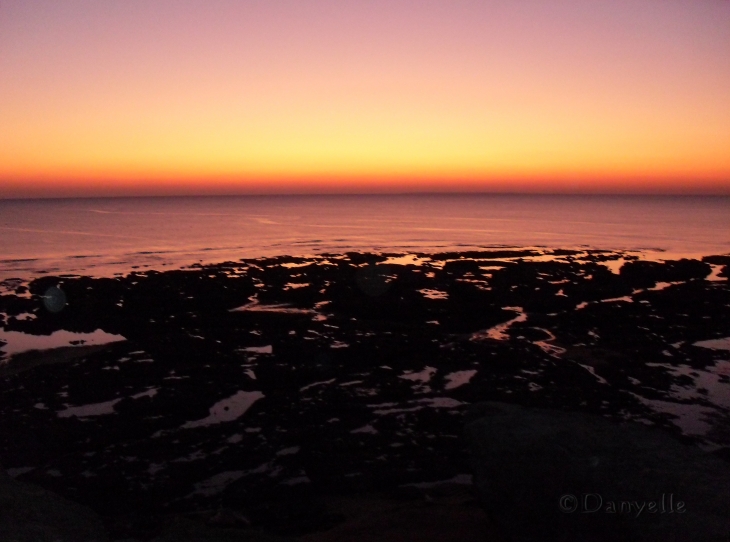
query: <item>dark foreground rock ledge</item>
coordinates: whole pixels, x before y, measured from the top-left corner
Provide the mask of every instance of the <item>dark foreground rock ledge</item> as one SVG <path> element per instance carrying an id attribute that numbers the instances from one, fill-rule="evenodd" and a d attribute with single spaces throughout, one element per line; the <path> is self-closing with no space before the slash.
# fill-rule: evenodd
<path id="1" fill-rule="evenodd" d="M 109 542 L 107 532 L 99 515 L 89 508 L 33 484 L 16 481 L 10 477 L 0 467 L 0 542 Z M 169 518 L 159 534 L 152 542 L 285 542 L 292 539 L 271 536 L 264 533 L 249 530 L 216 528 L 178 516 Z M 130 539 L 123 542 L 139 542 L 136 540 Z"/>
<path id="2" fill-rule="evenodd" d="M 108 539 L 102 522 L 95 512 L 83 506 L 37 486 L 13 480 L 0 467 L 0 540 L 7 542 L 104 542 Z"/>
<path id="3" fill-rule="evenodd" d="M 657 429 L 636 424 L 616 424 L 599 416 L 528 408 L 500 403 L 479 404 L 481 418 L 465 426 L 472 452 L 475 480 L 487 511 L 508 536 L 515 541 L 704 541 L 727 541 L 730 534 L 730 471 L 727 464 L 695 447 L 682 444 Z"/>

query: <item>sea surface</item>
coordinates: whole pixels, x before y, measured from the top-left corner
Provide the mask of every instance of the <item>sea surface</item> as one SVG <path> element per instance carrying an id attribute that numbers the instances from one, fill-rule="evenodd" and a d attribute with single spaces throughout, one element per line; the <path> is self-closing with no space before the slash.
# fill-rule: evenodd
<path id="1" fill-rule="evenodd" d="M 349 251 L 420 252 L 507 247 L 583 248 L 635 251 L 658 259 L 730 253 L 730 197 L 682 196 L 609 196 L 434 194 L 430 195 L 356 195 L 108 198 L 70 199 L 0 200 L 0 280 L 11 278 L 29 279 L 45 274 L 84 274 L 104 277 L 137 269 L 163 269 L 255 257 L 285 255 L 306 256 Z"/>

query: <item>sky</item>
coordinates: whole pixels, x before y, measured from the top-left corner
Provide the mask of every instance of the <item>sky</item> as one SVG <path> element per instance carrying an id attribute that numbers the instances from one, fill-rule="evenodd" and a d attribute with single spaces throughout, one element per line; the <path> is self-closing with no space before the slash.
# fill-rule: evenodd
<path id="1" fill-rule="evenodd" d="M 0 197 L 258 193 L 427 191 L 730 193 L 730 0 L 169 0 L 0 0 Z"/>

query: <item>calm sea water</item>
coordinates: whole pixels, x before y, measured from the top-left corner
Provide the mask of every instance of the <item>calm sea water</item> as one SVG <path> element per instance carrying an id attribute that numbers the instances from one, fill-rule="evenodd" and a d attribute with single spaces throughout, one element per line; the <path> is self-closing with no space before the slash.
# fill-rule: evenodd
<path id="1" fill-rule="evenodd" d="M 45 273 L 107 275 L 139 267 L 160 269 L 251 257 L 283 255 L 307 255 L 354 250 L 396 252 L 505 247 L 588 248 L 649 252 L 666 251 L 665 257 L 730 253 L 730 197 L 463 195 L 278 196 L 74 199 L 56 200 L 0 200 L 0 280 L 12 277 L 31 278 Z"/>

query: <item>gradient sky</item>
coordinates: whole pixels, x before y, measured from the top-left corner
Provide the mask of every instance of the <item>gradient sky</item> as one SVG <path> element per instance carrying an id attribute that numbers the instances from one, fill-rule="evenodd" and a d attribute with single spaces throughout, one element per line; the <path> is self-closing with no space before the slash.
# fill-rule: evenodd
<path id="1" fill-rule="evenodd" d="M 135 194 L 417 190 L 730 192 L 730 1 L 726 0 L 407 0 L 0 0 L 0 196 Z"/>

